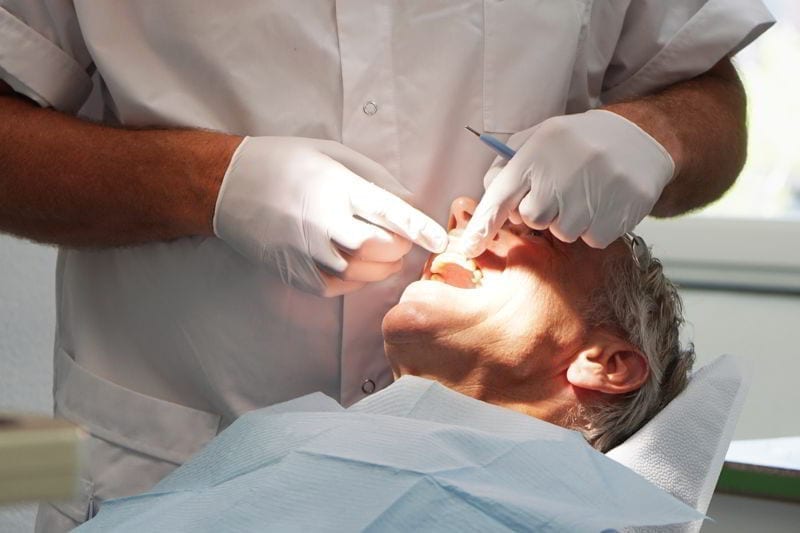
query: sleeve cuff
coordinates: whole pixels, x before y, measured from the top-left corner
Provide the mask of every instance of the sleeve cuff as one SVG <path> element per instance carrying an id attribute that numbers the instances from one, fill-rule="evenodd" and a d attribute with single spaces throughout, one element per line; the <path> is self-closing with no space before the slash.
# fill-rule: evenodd
<path id="1" fill-rule="evenodd" d="M 4 73 L 4 79 L 16 90 L 44 106 L 50 106 L 63 112 L 76 113 L 88 97 L 92 89 L 92 81 L 86 71 L 71 57 L 55 44 L 48 40 L 4 9 L 0 7 L 0 73 Z"/>
<path id="2" fill-rule="evenodd" d="M 605 91 L 601 96 L 602 103 L 607 104 L 652 93 L 671 84 L 697 76 L 707 71 L 724 57 L 733 55 L 745 47 L 773 25 L 775 21 L 771 14 L 759 0 L 710 0 L 698 13 L 687 22 L 662 50 L 629 79 Z"/>

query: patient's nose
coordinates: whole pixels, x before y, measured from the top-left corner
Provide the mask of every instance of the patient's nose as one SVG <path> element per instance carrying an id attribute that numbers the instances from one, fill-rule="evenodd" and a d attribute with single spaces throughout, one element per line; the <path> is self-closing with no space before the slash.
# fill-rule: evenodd
<path id="1" fill-rule="evenodd" d="M 448 223 L 448 231 L 455 229 L 464 229 L 471 217 L 477 204 L 475 200 L 464 196 L 455 199 L 452 203 L 450 209 L 450 215 Z"/>

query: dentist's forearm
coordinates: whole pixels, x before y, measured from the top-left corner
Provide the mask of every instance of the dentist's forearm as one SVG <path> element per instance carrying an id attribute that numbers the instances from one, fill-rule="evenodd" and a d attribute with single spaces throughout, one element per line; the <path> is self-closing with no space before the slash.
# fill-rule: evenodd
<path id="1" fill-rule="evenodd" d="M 732 64 L 726 58 L 706 73 L 693 79 L 675 84 L 656 94 L 630 101 L 613 104 L 605 107 L 637 124 L 667 149 L 676 164 L 676 175 L 664 190 L 652 213 L 656 217 L 674 216 L 705 205 L 719 198 L 734 182 L 744 164 L 746 157 L 746 99 L 744 89 Z"/>
<path id="2" fill-rule="evenodd" d="M 186 130 L 140 130 L 112 128 L 95 124 L 49 109 L 41 109 L 15 94 L 0 80 L 0 231 L 41 242 L 70 246 L 117 246 L 172 239 L 187 236 L 213 234 L 211 224 L 217 192 L 231 156 L 241 139 L 220 133 Z"/>

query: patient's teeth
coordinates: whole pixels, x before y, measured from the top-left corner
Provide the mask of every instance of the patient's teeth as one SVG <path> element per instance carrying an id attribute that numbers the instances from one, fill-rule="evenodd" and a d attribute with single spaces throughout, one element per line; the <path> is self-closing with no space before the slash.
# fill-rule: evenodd
<path id="1" fill-rule="evenodd" d="M 472 288 L 478 285 L 482 277 L 480 270 L 474 260 L 467 257 L 458 250 L 459 233 L 455 231 L 450 234 L 450 240 L 447 249 L 442 253 L 434 257 L 430 269 L 432 274 L 431 278 L 440 281 L 444 281 L 449 284 L 463 288 Z"/>

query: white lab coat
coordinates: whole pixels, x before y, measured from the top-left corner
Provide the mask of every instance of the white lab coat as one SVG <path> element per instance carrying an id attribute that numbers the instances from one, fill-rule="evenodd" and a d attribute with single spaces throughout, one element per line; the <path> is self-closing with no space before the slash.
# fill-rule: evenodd
<path id="1" fill-rule="evenodd" d="M 97 72 L 106 122 L 134 126 L 209 128 L 243 135 L 305 136 L 337 140 L 385 165 L 412 192 L 415 205 L 444 224 L 449 202 L 458 195 L 481 196 L 483 175 L 495 155 L 462 129 L 465 124 L 502 136 L 525 129 L 550 116 L 583 111 L 611 101 L 651 92 L 673 82 L 702 73 L 726 55 L 738 51 L 767 27 L 772 19 L 759 0 L 438 0 L 416 1 L 364 0 L 242 0 L 235 2 L 184 0 L 0 0 L 0 76 L 22 93 L 47 106 L 76 113 L 93 88 L 90 73 Z M 392 380 L 382 352 L 381 319 L 408 282 L 418 276 L 424 256 L 418 249 L 408 258 L 402 274 L 342 298 L 321 299 L 288 287 L 267 270 L 249 262 L 215 238 L 186 238 L 171 242 L 104 250 L 61 250 L 58 259 L 55 413 L 84 425 L 95 437 L 81 499 L 57 508 L 74 523 L 91 513 L 90 503 L 146 489 L 245 411 L 318 390 L 349 405 L 375 386 L 380 389 Z"/>

